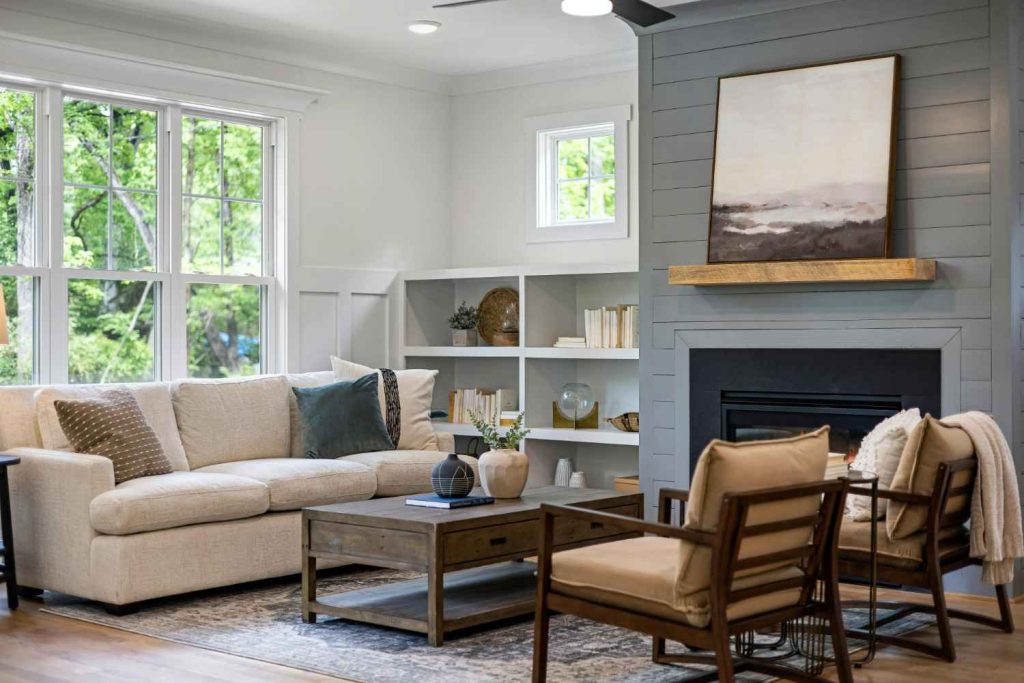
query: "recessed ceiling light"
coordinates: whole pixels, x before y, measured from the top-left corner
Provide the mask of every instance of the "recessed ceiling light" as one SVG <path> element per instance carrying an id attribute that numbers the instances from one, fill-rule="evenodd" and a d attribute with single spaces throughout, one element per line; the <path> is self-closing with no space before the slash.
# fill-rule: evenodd
<path id="1" fill-rule="evenodd" d="M 561 8 L 564 13 L 575 16 L 591 17 L 607 15 L 611 13 L 613 8 L 611 0 L 562 0 Z"/>
<path id="2" fill-rule="evenodd" d="M 423 20 L 418 20 L 409 24 L 408 28 L 411 32 L 424 35 L 434 33 L 441 27 L 441 23 L 435 21 Z"/>

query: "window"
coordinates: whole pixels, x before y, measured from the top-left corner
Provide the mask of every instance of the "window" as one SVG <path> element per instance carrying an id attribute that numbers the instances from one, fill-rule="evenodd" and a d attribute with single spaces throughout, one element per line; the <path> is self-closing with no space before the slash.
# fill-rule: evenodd
<path id="1" fill-rule="evenodd" d="M 81 92 L 54 86 L 25 87 L 0 83 L 0 281 L 9 321 L 10 343 L 0 349 L 0 383 L 61 382 L 124 382 L 186 376 L 221 377 L 272 371 L 268 320 L 275 307 L 274 238 L 274 121 L 203 111 L 183 110 L 178 104 Z"/>
<path id="2" fill-rule="evenodd" d="M 528 199 L 527 242 L 540 242 L 622 238 L 628 236 L 628 123 L 630 111 L 629 106 L 532 118 L 526 121 L 529 148 L 528 185 L 537 189 Z"/>

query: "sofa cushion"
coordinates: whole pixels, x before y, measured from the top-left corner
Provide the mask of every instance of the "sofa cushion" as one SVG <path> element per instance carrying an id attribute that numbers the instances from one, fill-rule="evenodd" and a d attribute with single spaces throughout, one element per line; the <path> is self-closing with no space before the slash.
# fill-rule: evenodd
<path id="1" fill-rule="evenodd" d="M 90 519 L 94 529 L 102 534 L 124 535 L 210 522 L 240 519 L 265 513 L 269 508 L 270 497 L 267 485 L 253 479 L 229 475 L 191 472 L 175 472 L 169 474 L 133 479 L 97 496 L 90 503 Z"/>
<path id="2" fill-rule="evenodd" d="M 403 451 L 399 450 L 364 453 L 347 456 L 339 460 L 362 464 L 374 470 L 377 477 L 377 490 L 376 495 L 381 497 L 406 495 L 431 492 L 430 474 L 433 467 L 447 457 L 447 453 L 435 451 Z M 469 463 L 479 481 L 476 459 L 468 456 L 459 456 L 464 461 Z"/>
<path id="3" fill-rule="evenodd" d="M 398 429 L 398 438 L 393 440 L 397 449 L 438 451 L 437 439 L 429 419 L 437 370 L 413 369 L 387 372 L 388 377 L 393 377 L 394 382 L 383 376 L 384 371 L 332 357 L 330 362 L 338 380 L 353 380 L 371 373 L 379 374 L 378 390 L 382 413 L 390 432 Z M 397 388 L 397 406 L 394 400 L 388 401 L 389 390 L 393 398 Z"/>
<path id="4" fill-rule="evenodd" d="M 115 484 L 142 477 L 166 474 L 174 471 L 155 434 L 143 414 L 136 399 L 128 390 L 115 388 L 107 391 L 101 397 L 85 400 L 56 400 L 54 404 L 60 423 L 75 452 L 102 456 L 112 460 Z"/>
<path id="5" fill-rule="evenodd" d="M 893 491 L 914 493 L 928 496 L 932 494 L 934 481 L 941 463 L 974 457 L 973 444 L 967 433 L 957 426 L 947 425 L 927 414 L 911 431 L 889 488 Z M 928 511 L 928 505 L 910 505 L 890 500 L 887 511 L 886 527 L 889 537 L 894 540 L 907 538 L 925 529 Z M 956 512 L 969 504 L 969 496 L 959 496 L 947 505 L 946 513 Z M 966 470 L 955 474 L 952 483 L 954 487 L 966 484 L 974 476 L 971 471 Z"/>
<path id="6" fill-rule="evenodd" d="M 232 461 L 286 457 L 290 448 L 288 397 L 290 389 L 283 375 L 253 378 L 208 380 L 179 380 L 172 385 L 172 401 L 184 450 L 192 469 Z"/>
<path id="7" fill-rule="evenodd" d="M 723 500 L 727 494 L 747 492 L 760 489 L 823 481 L 828 456 L 829 430 L 827 426 L 809 433 L 786 439 L 733 443 L 717 440 L 711 441 L 699 458 L 693 478 L 685 519 L 686 527 L 711 531 L 717 528 Z M 711 548 L 690 543 L 681 543 L 682 556 L 677 587 L 677 601 L 710 585 Z M 738 553 L 739 559 L 802 546 L 807 543 L 812 532 L 810 526 L 752 537 L 744 541 Z M 820 496 L 810 496 L 802 499 L 752 506 L 747 518 L 747 524 L 761 524 L 815 514 L 821 505 Z"/>
<path id="8" fill-rule="evenodd" d="M 372 373 L 351 381 L 337 381 L 331 384 L 319 387 L 290 389 L 296 398 L 301 418 L 301 427 L 304 453 L 308 458 L 331 459 L 359 453 L 395 449 L 379 407 L 377 388 L 378 374 Z"/>
<path id="9" fill-rule="evenodd" d="M 894 567 L 912 569 L 918 567 L 924 560 L 924 546 L 928 535 L 923 531 L 902 539 L 892 540 L 887 536 L 884 519 L 876 523 L 877 560 L 881 564 Z M 841 558 L 865 562 L 871 562 L 871 522 L 859 522 L 846 518 L 842 524 L 838 545 Z M 951 550 L 969 545 L 968 530 L 964 527 L 951 527 L 939 531 L 939 549 L 940 555 Z"/>
<path id="10" fill-rule="evenodd" d="M 552 556 L 552 586 L 555 591 L 594 602 L 674 620 L 694 626 L 706 627 L 710 619 L 710 583 L 678 602 L 675 596 L 675 582 L 679 571 L 680 541 L 661 537 L 642 537 L 596 545 L 557 553 Z M 736 619 L 796 604 L 801 590 L 797 587 L 736 602 L 727 611 L 728 619 Z M 738 590 L 802 575 L 801 571 L 793 566 L 736 578 L 732 589 Z"/>
<path id="11" fill-rule="evenodd" d="M 271 458 L 218 464 L 201 468 L 196 472 L 243 477 L 259 481 L 269 488 L 269 510 L 274 511 L 298 510 L 304 507 L 371 499 L 377 488 L 376 475 L 372 469 L 358 463 L 339 460 L 326 460 L 290 458 Z"/>
<path id="12" fill-rule="evenodd" d="M 49 450 L 67 450 L 71 448 L 70 443 L 61 426 L 54 405 L 55 400 L 92 400 L 115 388 L 124 388 L 131 392 L 156 435 L 164 452 L 175 471 L 188 471 L 189 465 L 179 434 L 171 397 L 169 383 L 151 382 L 147 383 L 112 385 L 56 385 L 40 387 L 35 394 L 36 415 L 38 422 L 42 447 Z"/>
<path id="13" fill-rule="evenodd" d="M 290 388 L 310 388 L 322 386 L 336 382 L 337 378 L 332 370 L 301 373 L 291 373 L 284 376 Z M 290 457 L 306 457 L 303 451 L 301 420 L 298 409 L 297 401 L 293 392 L 289 391 L 290 445 Z"/>

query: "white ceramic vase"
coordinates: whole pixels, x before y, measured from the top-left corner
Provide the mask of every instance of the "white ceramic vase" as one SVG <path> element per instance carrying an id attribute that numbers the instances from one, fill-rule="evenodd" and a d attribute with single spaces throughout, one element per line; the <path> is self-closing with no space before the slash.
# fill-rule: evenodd
<path id="1" fill-rule="evenodd" d="M 479 457 L 478 464 L 481 485 L 487 495 L 499 499 L 518 498 L 525 487 L 529 468 L 528 458 L 526 454 L 512 449 L 502 449 L 485 452 Z"/>

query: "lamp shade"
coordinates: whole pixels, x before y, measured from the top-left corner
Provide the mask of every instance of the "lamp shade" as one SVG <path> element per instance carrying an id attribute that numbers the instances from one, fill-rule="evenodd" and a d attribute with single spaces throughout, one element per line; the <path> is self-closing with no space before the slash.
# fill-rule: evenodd
<path id="1" fill-rule="evenodd" d="M 4 294 L 2 285 L 0 285 L 0 345 L 5 345 L 9 343 L 8 334 L 8 322 L 7 318 Z"/>

